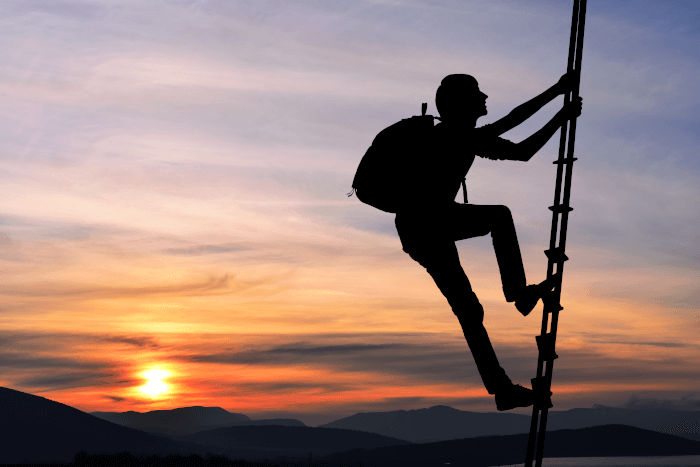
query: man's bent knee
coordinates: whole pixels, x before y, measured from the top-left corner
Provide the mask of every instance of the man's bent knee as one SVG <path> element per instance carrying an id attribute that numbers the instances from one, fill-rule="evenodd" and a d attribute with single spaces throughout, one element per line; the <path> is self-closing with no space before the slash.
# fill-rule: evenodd
<path id="1" fill-rule="evenodd" d="M 512 215 L 510 210 L 507 206 L 503 205 L 499 205 L 495 206 L 497 214 L 499 217 L 508 218 L 512 218 Z"/>

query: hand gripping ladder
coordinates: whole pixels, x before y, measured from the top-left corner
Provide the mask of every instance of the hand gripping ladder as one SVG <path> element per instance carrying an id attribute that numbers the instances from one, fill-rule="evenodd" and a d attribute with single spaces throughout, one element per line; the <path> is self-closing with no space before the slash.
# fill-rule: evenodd
<path id="1" fill-rule="evenodd" d="M 525 463 L 525 467 L 531 467 L 536 448 L 536 467 L 541 467 L 542 462 L 548 410 L 552 405 L 550 400 L 553 362 L 556 358 L 555 345 L 559 311 L 563 309 L 560 303 L 561 293 L 561 283 L 564 262 L 569 259 L 565 254 L 566 237 L 569 212 L 573 210 L 569 205 L 573 162 L 578 159 L 573 157 L 576 125 L 576 119 L 572 118 L 567 142 L 567 121 L 562 125 L 560 141 L 559 158 L 553 163 L 557 165 L 557 172 L 554 205 L 549 207 L 552 212 L 552 223 L 549 249 L 545 251 L 548 261 L 547 278 L 554 278 L 556 284 L 553 291 L 543 299 L 544 305 L 541 333 L 536 339 L 539 351 L 537 377 L 532 379 L 532 387 L 536 397 L 534 405 Z M 567 72 L 575 71 L 576 81 L 574 90 L 565 94 L 565 105 L 579 97 L 580 74 L 585 20 L 586 0 L 574 0 Z M 551 328 L 547 325 L 551 314 Z M 563 182 L 563 200 L 562 197 L 562 180 Z M 560 242 L 557 247 L 557 236 Z M 553 271 L 556 264 L 556 273 Z"/>

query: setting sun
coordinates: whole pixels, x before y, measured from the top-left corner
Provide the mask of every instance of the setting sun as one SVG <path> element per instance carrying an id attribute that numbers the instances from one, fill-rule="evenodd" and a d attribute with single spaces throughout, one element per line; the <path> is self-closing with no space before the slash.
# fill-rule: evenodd
<path id="1" fill-rule="evenodd" d="M 168 392 L 168 385 L 161 380 L 171 374 L 165 370 L 155 369 L 144 371 L 143 375 L 148 381 L 145 385 L 140 388 L 141 392 L 152 397 L 161 395 Z"/>

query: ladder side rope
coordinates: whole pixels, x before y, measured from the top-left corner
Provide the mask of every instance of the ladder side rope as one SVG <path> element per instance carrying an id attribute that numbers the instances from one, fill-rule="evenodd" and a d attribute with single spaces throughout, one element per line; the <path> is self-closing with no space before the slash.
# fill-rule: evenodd
<path id="1" fill-rule="evenodd" d="M 572 118 L 567 142 L 567 121 L 562 126 L 560 141 L 559 159 L 553 162 L 557 165 L 557 175 L 554 205 L 549 207 L 553 216 L 549 250 L 544 251 L 548 258 L 547 278 L 556 277 L 555 287 L 549 296 L 543 299 L 544 307 L 541 334 L 536 339 L 539 351 L 537 377 L 532 379 L 533 389 L 537 396 L 534 405 L 525 463 L 525 467 L 531 467 L 537 443 L 536 467 L 541 467 L 544 447 L 548 409 L 552 407 L 550 398 L 553 364 L 553 360 L 557 358 L 555 347 L 559 311 L 563 309 L 560 304 L 563 264 L 568 258 L 565 254 L 566 237 L 568 224 L 568 213 L 574 209 L 569 206 L 573 163 L 576 123 L 576 119 Z M 576 82 L 571 98 L 569 93 L 565 93 L 565 105 L 578 99 L 579 91 L 583 40 L 585 21 L 586 0 L 574 0 L 567 72 L 576 71 Z M 562 175 L 564 175 L 564 188 L 563 199 L 560 204 L 562 181 Z M 552 317 L 550 332 L 547 333 L 549 313 Z M 555 246 L 559 230 L 559 247 Z M 555 263 L 557 267 L 555 274 L 554 267 Z"/>

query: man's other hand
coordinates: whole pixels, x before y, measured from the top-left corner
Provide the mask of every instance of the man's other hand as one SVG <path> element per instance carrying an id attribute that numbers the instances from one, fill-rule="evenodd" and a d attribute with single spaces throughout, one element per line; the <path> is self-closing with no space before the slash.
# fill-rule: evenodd
<path id="1" fill-rule="evenodd" d="M 582 112 L 582 97 L 579 96 L 576 101 L 573 101 L 564 106 L 564 115 L 566 116 L 567 120 L 571 120 L 576 118 L 580 116 Z"/>

